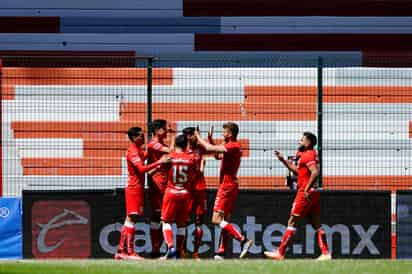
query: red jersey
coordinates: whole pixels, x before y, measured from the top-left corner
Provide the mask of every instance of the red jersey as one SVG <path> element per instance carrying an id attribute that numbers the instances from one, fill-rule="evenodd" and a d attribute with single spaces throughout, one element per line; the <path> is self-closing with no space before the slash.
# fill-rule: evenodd
<path id="1" fill-rule="evenodd" d="M 167 147 L 165 144 L 161 143 L 154 138 L 147 144 L 148 156 L 149 162 L 152 163 L 159 160 L 163 155 L 167 154 L 167 153 L 162 151 L 163 146 L 164 147 L 168 148 Z M 152 176 L 155 174 L 160 173 L 164 173 L 166 176 L 167 172 L 167 170 L 163 165 L 153 173 Z"/>
<path id="2" fill-rule="evenodd" d="M 129 148 L 126 153 L 127 166 L 128 172 L 128 178 L 127 187 L 135 187 L 144 186 L 145 178 L 144 173 L 149 170 L 159 165 L 159 162 L 157 161 L 147 166 L 144 165 L 144 162 L 147 157 L 147 153 L 138 147 L 133 143 Z"/>
<path id="3" fill-rule="evenodd" d="M 193 156 L 195 163 L 197 175 L 196 183 L 194 187 L 198 190 L 201 190 L 206 189 L 206 184 L 204 179 L 202 179 L 203 174 L 202 176 L 200 173 L 201 163 L 203 159 L 203 156 L 206 152 L 204 148 L 200 146 L 198 146 L 194 149 L 190 149 L 190 147 L 187 151 L 187 153 Z"/>
<path id="4" fill-rule="evenodd" d="M 309 169 L 309 167 L 313 165 L 317 165 L 319 161 L 318 159 L 317 152 L 314 150 L 308 150 L 303 152 L 297 153 L 297 156 L 300 157 L 298 161 L 298 176 L 297 180 L 298 186 L 298 190 L 302 190 L 303 191 L 309 182 L 309 180 L 311 173 Z M 314 188 L 318 187 L 316 186 L 318 185 L 314 184 Z"/>
<path id="5" fill-rule="evenodd" d="M 224 146 L 226 151 L 224 152 L 223 157 L 221 164 L 220 177 L 220 183 L 221 183 L 226 179 L 235 182 L 237 181 L 237 174 L 240 164 L 242 153 L 241 147 L 239 142 L 235 142 L 231 141 L 223 145 Z"/>
<path id="6" fill-rule="evenodd" d="M 167 189 L 173 193 L 180 194 L 185 194 L 191 192 L 196 179 L 196 162 L 192 154 L 185 152 L 177 153 L 179 152 L 174 152 L 169 155 L 172 159 L 169 171 Z"/>

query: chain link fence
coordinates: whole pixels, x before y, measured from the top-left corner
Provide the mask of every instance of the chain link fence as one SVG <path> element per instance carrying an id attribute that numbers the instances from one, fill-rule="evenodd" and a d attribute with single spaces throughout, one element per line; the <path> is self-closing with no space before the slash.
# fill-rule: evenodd
<path id="1" fill-rule="evenodd" d="M 238 123 L 240 130 L 239 139 L 244 150 L 239 175 L 240 186 L 244 189 L 285 189 L 287 171 L 274 157 L 273 150 L 279 150 L 286 156 L 294 155 L 302 132 L 311 131 L 319 136 L 319 149 L 323 189 L 409 189 L 412 185 L 412 142 L 412 70 L 407 68 L 350 67 L 334 60 L 324 60 L 317 58 L 262 58 L 258 59 L 212 58 L 187 59 L 178 57 L 169 58 L 131 57 L 83 57 L 68 58 L 46 57 L 34 60 L 27 57 L 4 58 L 1 71 L 2 153 L 2 195 L 7 196 L 20 196 L 22 189 L 60 190 L 65 189 L 107 189 L 123 187 L 127 180 L 125 153 L 129 145 L 126 135 L 127 128 L 137 125 L 147 130 L 147 122 L 153 119 L 166 119 L 179 133 L 185 126 L 199 126 L 204 137 L 210 126 L 215 127 L 215 140 L 221 141 L 223 123 L 229 121 Z M 218 185 L 219 162 L 212 158 L 206 162 L 206 183 L 212 188 Z"/>

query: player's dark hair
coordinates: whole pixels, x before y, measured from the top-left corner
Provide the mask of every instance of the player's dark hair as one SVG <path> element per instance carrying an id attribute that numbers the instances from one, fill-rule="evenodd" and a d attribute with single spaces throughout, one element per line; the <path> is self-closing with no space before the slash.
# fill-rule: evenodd
<path id="1" fill-rule="evenodd" d="M 142 134 L 142 129 L 139 127 L 132 127 L 128 129 L 127 133 L 129 140 L 133 142 L 133 137 L 136 137 Z"/>
<path id="2" fill-rule="evenodd" d="M 237 124 L 232 122 L 228 122 L 223 125 L 224 130 L 225 129 L 229 129 L 231 133 L 234 138 L 235 139 L 236 139 L 239 132 L 239 128 Z"/>
<path id="3" fill-rule="evenodd" d="M 180 148 L 184 150 L 185 149 L 186 149 L 188 143 L 188 139 L 186 135 L 182 134 L 181 134 L 177 136 L 175 140 L 175 146 Z"/>
<path id="4" fill-rule="evenodd" d="M 317 143 L 317 139 L 316 135 L 312 134 L 314 133 L 308 132 L 304 132 L 303 135 L 304 136 L 309 140 L 313 148 L 314 147 L 315 147 Z"/>
<path id="5" fill-rule="evenodd" d="M 194 136 L 195 128 L 196 127 L 187 127 L 183 129 L 182 132 L 183 134 L 192 136 L 193 134 Z"/>
<path id="6" fill-rule="evenodd" d="M 149 125 L 149 130 L 153 135 L 158 129 L 165 128 L 166 130 L 167 122 L 167 121 L 163 119 L 155 119 L 157 120 L 153 120 Z"/>

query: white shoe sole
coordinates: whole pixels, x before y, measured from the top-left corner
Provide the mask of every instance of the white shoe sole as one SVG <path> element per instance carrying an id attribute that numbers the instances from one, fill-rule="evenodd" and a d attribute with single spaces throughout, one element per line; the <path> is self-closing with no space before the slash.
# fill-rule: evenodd
<path id="1" fill-rule="evenodd" d="M 224 257 L 219 255 L 215 255 L 214 258 L 214 260 L 224 260 Z"/>
<path id="2" fill-rule="evenodd" d="M 240 259 L 244 258 L 247 254 L 249 249 L 250 249 L 253 244 L 253 241 L 252 240 L 248 240 L 245 244 L 239 256 Z"/>
<path id="3" fill-rule="evenodd" d="M 330 254 L 326 255 L 321 255 L 315 260 L 319 261 L 322 261 L 331 260 L 332 258 Z"/>

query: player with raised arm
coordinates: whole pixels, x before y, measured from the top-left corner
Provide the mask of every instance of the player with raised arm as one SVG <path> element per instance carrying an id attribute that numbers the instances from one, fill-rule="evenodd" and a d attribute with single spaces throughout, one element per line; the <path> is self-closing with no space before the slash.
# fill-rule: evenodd
<path id="1" fill-rule="evenodd" d="M 308 132 L 304 132 L 300 140 L 297 154 L 298 160 L 298 164 L 294 165 L 291 161 L 287 161 L 279 151 L 274 152 L 279 161 L 298 176 L 297 183 L 297 193 L 292 207 L 287 229 L 282 238 L 279 248 L 274 251 L 264 253 L 267 257 L 278 260 L 283 260 L 287 246 L 291 243 L 293 236 L 300 220 L 306 216 L 310 217 L 311 223 L 317 234 L 317 241 L 322 254 L 318 258 L 318 260 L 327 260 L 331 258 L 327 244 L 325 231 L 321 229 L 320 214 L 320 193 L 316 182 L 319 174 L 318 160 L 317 153 L 314 149 L 317 143 L 317 137 L 312 133 Z"/>
<path id="2" fill-rule="evenodd" d="M 147 157 L 147 153 L 141 148 L 144 144 L 144 133 L 140 127 L 133 127 L 128 130 L 127 134 L 131 144 L 126 154 L 128 174 L 128 181 L 125 190 L 126 214 L 126 218 L 121 230 L 121 235 L 118 249 L 115 255 L 115 259 L 124 259 L 139 260 L 144 258 L 135 253 L 134 249 L 135 225 L 139 219 L 143 216 L 144 200 L 144 188 L 145 178 L 144 173 L 159 167 L 160 164 L 170 162 L 169 157 L 165 156 L 162 157 L 158 160 L 148 165 L 144 165 L 144 162 Z"/>
<path id="3" fill-rule="evenodd" d="M 188 139 L 188 146 L 187 153 L 192 154 L 196 162 L 196 178 L 192 193 L 192 199 L 189 208 L 189 213 L 193 212 L 195 217 L 194 220 L 195 224 L 194 237 L 194 247 L 193 251 L 192 258 L 196 259 L 200 258 L 198 253 L 201 243 L 203 235 L 202 225 L 204 221 L 207 210 L 207 201 L 206 184 L 204 176 L 205 161 L 203 157 L 206 151 L 203 147 L 198 145 L 197 139 L 194 135 L 195 131 L 195 127 L 187 127 L 182 130 L 182 133 L 186 135 Z"/>
<path id="4" fill-rule="evenodd" d="M 166 254 L 162 259 L 170 259 L 177 258 L 183 248 L 187 222 L 189 215 L 188 207 L 190 202 L 194 184 L 196 181 L 196 161 L 193 153 L 187 152 L 188 139 L 186 135 L 183 134 L 176 137 L 175 144 L 175 152 L 170 154 L 171 162 L 169 173 L 167 186 L 164 197 L 162 208 L 163 233 L 168 249 Z M 177 227 L 176 244 L 174 243 L 172 225 L 175 222 Z"/>
<path id="5" fill-rule="evenodd" d="M 214 145 L 209 143 L 201 138 L 199 131 L 194 132 L 196 137 L 197 137 L 199 144 L 205 148 L 208 152 L 222 153 L 223 155 L 221 164 L 219 184 L 213 210 L 212 223 L 215 225 L 219 225 L 223 233 L 220 246 L 218 252 L 215 257 L 217 259 L 224 259 L 224 249 L 227 237 L 224 235 L 230 235 L 241 243 L 241 252 L 239 258 L 244 258 L 254 241 L 249 240 L 236 229 L 230 222 L 231 217 L 235 201 L 237 197 L 239 189 L 237 175 L 240 164 L 242 152 L 239 141 L 237 143 L 237 137 L 239 130 L 238 125 L 231 122 L 223 124 L 223 133 L 224 143 L 220 145 Z"/>
<path id="6" fill-rule="evenodd" d="M 153 172 L 150 172 L 149 195 L 152 210 L 150 228 L 150 234 L 152 246 L 152 252 L 151 254 L 152 258 L 156 258 L 160 257 L 160 247 L 163 241 L 163 237 L 161 227 L 161 212 L 163 197 L 167 184 L 167 171 L 164 166 L 162 166 Z M 172 136 L 170 147 L 165 144 L 165 140 L 167 137 L 167 133 L 172 131 L 167 129 L 167 120 L 158 119 L 151 122 L 149 128 L 152 134 L 152 138 L 148 144 L 147 147 L 149 163 L 157 161 L 164 155 L 172 152 L 174 139 Z"/>

